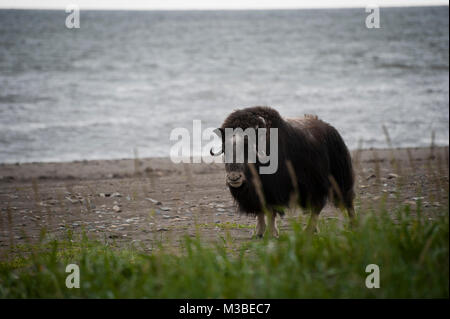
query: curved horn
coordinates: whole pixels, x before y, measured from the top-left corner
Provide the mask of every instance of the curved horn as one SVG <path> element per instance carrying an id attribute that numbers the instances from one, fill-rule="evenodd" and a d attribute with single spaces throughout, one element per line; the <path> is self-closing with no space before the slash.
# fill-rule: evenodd
<path id="1" fill-rule="evenodd" d="M 259 120 L 261 120 L 264 126 L 265 127 L 266 127 L 266 123 L 265 118 L 259 115 L 258 116 Z"/>
<path id="2" fill-rule="evenodd" d="M 222 128 L 217 128 L 212 131 L 218 136 L 222 138 L 223 130 Z"/>
<path id="3" fill-rule="evenodd" d="M 221 148 L 218 152 L 214 153 L 213 150 L 213 149 L 212 147 L 210 150 L 210 155 L 213 156 L 217 156 L 223 153 L 223 148 Z"/>
<path id="4" fill-rule="evenodd" d="M 267 152 L 258 149 L 257 151 L 256 149 L 256 154 L 259 161 L 264 164 L 269 162 L 270 158 L 266 153 Z"/>

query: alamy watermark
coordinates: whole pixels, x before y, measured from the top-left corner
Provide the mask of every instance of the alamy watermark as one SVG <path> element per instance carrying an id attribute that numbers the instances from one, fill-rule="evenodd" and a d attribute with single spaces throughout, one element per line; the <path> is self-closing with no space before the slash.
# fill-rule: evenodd
<path id="1" fill-rule="evenodd" d="M 378 265 L 374 264 L 370 264 L 366 266 L 365 271 L 366 273 L 370 273 L 366 278 L 365 284 L 367 288 L 371 289 L 374 288 L 380 288 L 380 269 Z"/>
<path id="2" fill-rule="evenodd" d="M 380 28 L 380 11 L 379 6 L 375 5 L 369 5 L 365 8 L 365 12 L 370 14 L 366 17 L 365 24 L 367 29 L 377 28 L 376 29 Z"/>
<path id="3" fill-rule="evenodd" d="M 70 4 L 66 6 L 65 13 L 69 13 L 66 18 L 65 23 L 66 28 L 71 29 L 76 28 L 76 29 L 80 28 L 80 9 L 78 5 L 76 4 Z"/>
<path id="4" fill-rule="evenodd" d="M 177 128 L 173 129 L 170 135 L 170 141 L 177 141 L 170 149 L 170 159 L 175 163 L 257 163 L 264 164 L 259 167 L 259 174 L 272 174 L 276 172 L 278 168 L 278 128 L 269 128 L 251 127 L 244 130 L 241 128 L 207 128 L 202 130 L 201 120 L 194 120 L 192 133 L 186 128 Z M 218 157 L 223 154 L 224 159 Z M 218 150 L 214 149 L 220 146 Z M 202 144 L 206 141 L 205 145 Z"/>
<path id="5" fill-rule="evenodd" d="M 67 288 L 71 289 L 72 288 L 80 288 L 80 270 L 78 265 L 74 264 L 68 264 L 65 269 L 66 273 L 70 273 L 66 278 L 66 279 L 65 283 Z"/>

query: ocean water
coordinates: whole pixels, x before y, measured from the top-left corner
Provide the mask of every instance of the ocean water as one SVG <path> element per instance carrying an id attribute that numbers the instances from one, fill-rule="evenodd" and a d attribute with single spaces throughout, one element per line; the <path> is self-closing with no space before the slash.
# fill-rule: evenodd
<path id="1" fill-rule="evenodd" d="M 273 105 L 283 116 L 295 116 L 312 113 L 329 122 L 339 130 L 350 148 L 356 148 L 360 140 L 363 147 L 387 147 L 382 125 L 387 126 L 394 147 L 429 146 L 433 130 L 436 145 L 449 145 L 449 7 L 427 7 L 423 8 L 380 8 L 381 29 L 366 29 L 365 24 L 367 13 L 362 9 L 300 10 L 272 11 L 211 11 L 143 12 L 81 11 L 81 29 L 67 29 L 65 25 L 66 13 L 62 11 L 16 11 L 0 10 L 0 162 L 63 161 L 86 159 L 131 158 L 137 148 L 139 156 L 168 156 L 172 144 L 168 137 L 173 128 L 185 127 L 191 130 L 193 119 L 202 120 L 203 127 L 217 127 L 233 109 L 256 105 Z"/>

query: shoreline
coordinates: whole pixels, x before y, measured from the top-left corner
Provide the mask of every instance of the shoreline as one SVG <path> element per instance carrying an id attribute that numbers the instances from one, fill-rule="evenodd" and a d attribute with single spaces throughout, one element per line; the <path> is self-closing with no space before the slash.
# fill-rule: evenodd
<path id="1" fill-rule="evenodd" d="M 138 175 L 151 175 L 155 171 L 160 173 L 156 174 L 160 176 L 175 171 L 180 172 L 184 172 L 187 165 L 192 165 L 197 168 L 200 166 L 209 166 L 213 171 L 221 168 L 222 164 L 216 163 L 192 163 L 173 163 L 169 157 L 146 157 L 142 158 L 103 159 L 93 160 L 78 160 L 57 162 L 55 161 L 48 162 L 0 163 L 0 182 L 17 180 L 28 181 L 34 179 L 40 180 L 55 179 L 64 180 L 91 179 L 130 177 Z M 365 161 L 373 159 L 374 156 L 378 156 L 383 160 L 392 157 L 392 153 L 401 160 L 409 159 L 408 150 L 412 156 L 416 156 L 415 160 L 425 160 L 427 153 L 430 154 L 435 150 L 443 150 L 443 155 L 447 154 L 446 157 L 448 163 L 448 153 L 449 145 L 441 146 L 393 148 L 372 148 L 357 150 L 350 150 L 353 159 L 360 153 L 360 160 Z"/>

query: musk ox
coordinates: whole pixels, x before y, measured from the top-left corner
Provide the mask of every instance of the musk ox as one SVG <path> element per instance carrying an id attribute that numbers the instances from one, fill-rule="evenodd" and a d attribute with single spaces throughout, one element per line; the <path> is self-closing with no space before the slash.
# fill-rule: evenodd
<path id="1" fill-rule="evenodd" d="M 249 156 L 244 156 L 245 160 L 240 163 L 233 161 L 224 163 L 227 175 L 226 182 L 240 212 L 257 216 L 255 235 L 261 238 L 266 229 L 265 215 L 267 215 L 269 235 L 278 237 L 279 232 L 276 225 L 276 216 L 284 214 L 284 208 L 294 204 L 298 205 L 311 214 L 306 230 L 313 232 L 317 230 L 317 219 L 328 199 L 332 200 L 335 206 L 342 207 L 346 209 L 352 222 L 355 214 L 353 206 L 354 192 L 354 176 L 350 154 L 342 138 L 335 128 L 314 116 L 309 115 L 299 118 L 289 118 L 283 119 L 277 111 L 269 107 L 252 107 L 234 111 L 227 117 L 220 128 L 216 131 L 222 139 L 222 149 L 216 153 L 211 149 L 211 155 L 217 155 L 228 152 L 226 140 L 227 136 L 226 131 L 251 128 L 258 130 L 263 129 L 269 138 L 271 128 L 276 128 L 277 134 L 278 151 L 272 159 L 278 160 L 278 166 L 274 174 L 260 174 L 258 169 L 269 164 L 261 162 L 258 150 L 255 163 L 248 162 Z M 247 154 L 251 148 L 258 148 L 258 145 L 249 143 L 245 140 L 243 149 Z M 266 149 L 270 151 L 272 142 L 268 137 L 265 142 Z M 235 136 L 232 134 L 232 150 L 237 150 Z"/>

